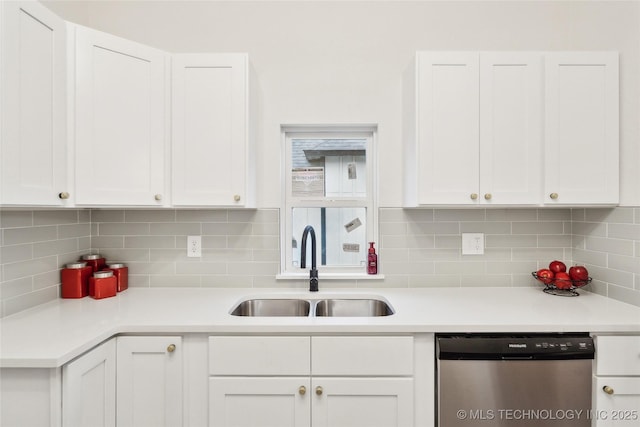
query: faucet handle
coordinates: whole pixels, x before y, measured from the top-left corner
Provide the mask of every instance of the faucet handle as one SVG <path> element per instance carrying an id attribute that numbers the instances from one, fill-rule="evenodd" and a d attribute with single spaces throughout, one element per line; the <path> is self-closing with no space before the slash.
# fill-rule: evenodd
<path id="1" fill-rule="evenodd" d="M 319 290 L 318 285 L 318 273 L 317 269 L 311 269 L 310 272 L 310 286 L 309 291 L 312 292 L 316 292 Z"/>

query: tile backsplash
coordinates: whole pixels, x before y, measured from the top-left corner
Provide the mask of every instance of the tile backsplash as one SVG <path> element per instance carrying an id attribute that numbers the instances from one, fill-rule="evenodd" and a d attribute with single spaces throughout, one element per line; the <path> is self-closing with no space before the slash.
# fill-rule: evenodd
<path id="1" fill-rule="evenodd" d="M 99 252 L 112 261 L 123 261 L 130 266 L 130 287 L 184 286 L 188 287 L 305 287 L 304 281 L 276 281 L 280 260 L 279 209 L 239 210 L 133 210 L 111 210 L 107 209 L 67 210 L 0 210 L 0 316 L 8 315 L 59 297 L 59 268 L 89 251 Z M 539 286 L 529 273 L 557 259 L 586 265 L 595 281 L 588 288 L 603 295 L 640 306 L 640 208 L 570 209 L 419 209 L 381 208 L 379 216 L 379 271 L 386 276 L 383 281 L 325 282 L 325 286 L 392 287 L 483 286 Z M 461 255 L 461 236 L 463 232 L 485 232 L 485 253 L 481 255 Z M 202 235 L 202 258 L 186 257 L 186 239 L 188 235 Z"/>

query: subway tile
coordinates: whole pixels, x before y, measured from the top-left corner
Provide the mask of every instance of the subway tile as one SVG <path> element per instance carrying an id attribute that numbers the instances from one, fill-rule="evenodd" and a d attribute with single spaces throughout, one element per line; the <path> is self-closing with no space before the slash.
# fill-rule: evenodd
<path id="1" fill-rule="evenodd" d="M 582 250 L 578 249 L 574 249 L 572 258 L 574 263 L 579 264 L 588 264 L 595 265 L 601 267 L 606 267 L 608 257 L 606 253 L 602 252 Z"/>
<path id="2" fill-rule="evenodd" d="M 623 287 L 617 286 L 609 283 L 607 296 L 616 300 L 637 306 L 640 306 L 640 292 L 634 291 L 630 289 Z"/>
<path id="3" fill-rule="evenodd" d="M 385 276 L 385 279 L 381 281 L 373 280 L 375 281 L 365 280 L 357 280 L 357 288 L 368 288 L 372 289 L 387 288 L 408 288 L 408 276 L 394 275 L 392 276 Z"/>
<path id="4" fill-rule="evenodd" d="M 583 288 L 586 291 L 592 292 L 602 296 L 607 297 L 607 293 L 608 285 L 605 283 L 601 281 L 595 280 L 593 280 L 590 284 Z"/>
<path id="5" fill-rule="evenodd" d="M 562 208 L 555 208 L 551 209 L 538 209 L 538 221 L 550 221 L 567 220 L 571 220 L 571 210 Z"/>
<path id="6" fill-rule="evenodd" d="M 527 260 L 538 261 L 540 268 L 547 267 L 549 262 L 553 260 L 560 259 L 560 260 L 564 259 L 564 248 L 511 248 L 512 260 L 516 261 Z"/>
<path id="7" fill-rule="evenodd" d="M 379 235 L 407 235 L 407 230 L 408 224 L 403 222 L 390 222 L 386 223 L 379 223 Z M 428 234 L 426 233 L 420 233 L 423 234 Z"/>
<path id="8" fill-rule="evenodd" d="M 176 266 L 174 263 L 166 262 L 127 262 L 127 265 L 131 274 L 142 275 L 142 274 L 153 275 L 172 275 L 176 273 Z"/>
<path id="9" fill-rule="evenodd" d="M 408 288 L 422 288 L 445 287 L 461 287 L 461 277 L 457 274 L 450 275 L 438 274 L 434 274 L 432 275 L 417 275 L 408 277 Z"/>
<path id="10" fill-rule="evenodd" d="M 256 276 L 252 278 L 252 288 L 270 288 L 293 289 L 303 291 L 307 291 L 309 288 L 309 279 L 293 280 L 278 280 L 273 276 Z M 324 282 L 322 282 L 320 286 L 324 287 Z M 243 276 L 250 280 L 251 278 L 247 276 Z"/>
<path id="11" fill-rule="evenodd" d="M 125 222 L 130 223 L 135 223 L 140 222 L 144 223 L 161 222 L 175 222 L 176 218 L 176 211 L 172 209 L 159 209 L 157 210 L 125 210 L 124 217 Z"/>
<path id="12" fill-rule="evenodd" d="M 484 261 L 507 261 L 511 260 L 511 248 L 485 248 L 485 253 L 482 255 L 463 255 L 463 257 L 480 257 Z"/>
<path id="13" fill-rule="evenodd" d="M 436 235 L 435 238 L 434 245 L 436 249 L 460 248 L 462 245 L 461 240 L 461 236 L 457 235 L 458 236 L 440 236 Z"/>
<path id="14" fill-rule="evenodd" d="M 203 250 L 208 249 L 222 249 L 227 248 L 227 236 L 210 236 L 202 235 L 202 246 Z M 177 247 L 184 247 L 186 250 L 186 239 L 178 239 L 177 243 Z M 251 249 L 248 246 L 247 249 Z"/>
<path id="15" fill-rule="evenodd" d="M 392 248 L 381 248 L 379 252 L 379 262 L 407 262 L 408 258 L 409 250 L 406 248 L 400 248 L 396 249 Z"/>
<path id="16" fill-rule="evenodd" d="M 81 224 L 59 225 L 58 228 L 58 238 L 63 239 L 77 237 L 85 237 L 91 235 L 91 228 L 90 224 L 86 223 Z"/>
<path id="17" fill-rule="evenodd" d="M 269 222 L 265 223 L 252 223 L 252 229 L 251 231 L 253 235 L 264 235 L 279 236 L 280 230 L 279 223 L 275 222 Z"/>
<path id="18" fill-rule="evenodd" d="M 512 234 L 516 235 L 520 234 L 524 235 L 525 234 L 564 234 L 564 226 L 563 222 L 555 221 L 550 221 L 548 222 L 514 222 L 512 225 Z"/>
<path id="19" fill-rule="evenodd" d="M 460 231 L 464 233 L 469 232 L 475 233 L 496 234 L 512 234 L 512 222 L 498 221 L 490 222 L 460 222 Z"/>
<path id="20" fill-rule="evenodd" d="M 215 275 L 203 275 L 201 278 L 201 282 L 202 287 L 221 288 L 248 288 L 253 286 L 253 281 L 252 277 L 248 276 Z M 272 283 L 275 280 L 271 277 Z M 270 283 L 271 286 L 267 287 L 275 286 Z"/>
<path id="21" fill-rule="evenodd" d="M 161 275 L 154 275 L 149 277 L 150 281 L 149 282 L 149 287 L 201 287 L 201 275 L 167 275 L 169 276 Z"/>
<path id="22" fill-rule="evenodd" d="M 2 244 L 6 246 L 11 245 L 53 240 L 57 239 L 58 234 L 57 230 L 57 226 L 40 226 L 38 227 L 12 228 L 3 230 L 4 239 Z"/>
<path id="23" fill-rule="evenodd" d="M 195 263 L 183 262 L 176 262 L 176 274 L 181 275 L 185 274 L 190 275 L 220 274 L 227 274 L 227 263 L 221 262 L 199 262 Z"/>
<path id="24" fill-rule="evenodd" d="M 176 248 L 176 238 L 172 236 L 125 236 L 125 240 L 124 244 L 125 248 Z"/>
<path id="25" fill-rule="evenodd" d="M 150 249 L 134 249 L 112 248 L 96 248 L 102 256 L 106 258 L 107 263 L 123 263 L 127 264 L 133 262 L 155 262 L 160 260 L 150 259 L 149 253 Z"/>
<path id="26" fill-rule="evenodd" d="M 579 209 L 574 207 L 571 211 L 571 220 L 574 222 L 582 222 L 586 221 L 586 210 L 583 208 Z"/>
<path id="27" fill-rule="evenodd" d="M 95 224 L 97 223 L 110 222 L 125 222 L 125 211 L 123 210 L 96 209 L 91 209 L 91 222 Z"/>
<path id="28" fill-rule="evenodd" d="M 44 211 L 33 211 L 33 226 L 46 225 L 69 224 L 78 224 L 78 210 L 46 210 Z"/>
<path id="29" fill-rule="evenodd" d="M 394 222 L 407 222 L 407 218 L 405 214 L 405 210 L 400 208 L 379 208 L 378 213 L 379 223 Z"/>
<path id="30" fill-rule="evenodd" d="M 486 209 L 486 221 L 500 221 L 504 222 L 521 221 L 536 221 L 538 216 L 537 208 L 510 209 L 497 209 Z"/>
<path id="31" fill-rule="evenodd" d="M 607 225 L 603 223 L 583 222 L 572 222 L 572 234 L 577 235 L 597 237 L 606 237 L 607 233 Z"/>
<path id="32" fill-rule="evenodd" d="M 112 248 L 124 248 L 124 241 L 125 237 L 123 236 L 113 235 L 115 236 L 91 236 L 91 243 L 92 247 L 97 249 Z"/>
<path id="33" fill-rule="evenodd" d="M 253 257 L 249 261 L 262 262 L 280 262 L 280 257 L 281 255 L 280 250 L 253 250 Z M 242 255 L 246 253 L 246 251 L 229 251 L 233 254 L 236 253 Z M 229 261 L 242 261 L 242 259 L 238 259 L 232 260 Z"/>
<path id="34" fill-rule="evenodd" d="M 235 236 L 250 236 L 252 233 L 252 223 L 202 223 L 202 235 Z"/>
<path id="35" fill-rule="evenodd" d="M 634 248 L 632 240 L 611 239 L 595 237 L 587 237 L 585 241 L 585 249 L 590 250 L 605 252 L 622 255 L 632 256 Z"/>
<path id="36" fill-rule="evenodd" d="M 14 211 L 0 210 L 0 228 L 15 228 L 28 227 L 33 226 L 33 211 L 24 211 L 20 210 Z"/>
<path id="37" fill-rule="evenodd" d="M 619 286 L 623 286 L 628 288 L 633 289 L 634 285 L 634 280 L 633 273 L 607 268 L 597 267 L 599 266 L 588 265 L 587 267 L 589 271 L 590 277 L 605 282 Z"/>
<path id="38" fill-rule="evenodd" d="M 78 250 L 81 251 L 85 252 L 89 252 L 91 248 L 91 237 L 87 236 L 86 237 L 82 237 L 77 239 L 78 245 Z"/>
<path id="39" fill-rule="evenodd" d="M 227 236 L 227 243 L 228 247 L 236 249 L 241 248 L 268 249 L 279 249 L 279 236 Z"/>
<path id="40" fill-rule="evenodd" d="M 572 246 L 572 235 L 538 235 L 538 247 L 568 247 Z"/>
<path id="41" fill-rule="evenodd" d="M 30 260 L 7 264 L 4 265 L 4 276 L 2 280 L 11 280 L 34 275 L 58 269 L 59 268 L 57 258 L 56 256 L 49 256 L 47 257 L 34 259 Z"/>
<path id="42" fill-rule="evenodd" d="M 7 316 L 37 305 L 42 304 L 57 299 L 59 293 L 57 287 L 51 287 L 21 295 L 2 301 L 3 307 L 2 311 L 4 316 Z"/>
<path id="43" fill-rule="evenodd" d="M 486 209 L 436 209 L 434 212 L 434 218 L 436 222 L 443 221 L 484 221 L 485 219 Z"/>
<path id="44" fill-rule="evenodd" d="M 512 280 L 511 275 L 507 274 L 487 274 L 485 275 L 477 275 L 469 276 L 463 275 L 461 278 L 461 283 L 463 287 L 512 287 Z"/>
<path id="45" fill-rule="evenodd" d="M 410 249 L 415 248 L 433 248 L 435 245 L 435 237 L 428 235 L 408 235 L 405 240 L 407 245 L 402 246 Z M 388 238 L 383 242 L 385 247 L 395 247 L 391 245 L 389 241 L 398 236 L 388 236 Z"/>
<path id="46" fill-rule="evenodd" d="M 412 235 L 445 235 L 458 234 L 460 233 L 461 223 L 457 222 L 447 222 L 441 221 L 439 222 L 409 222 L 407 225 L 407 234 Z"/>
<path id="47" fill-rule="evenodd" d="M 228 212 L 227 210 L 201 210 L 176 210 L 176 221 L 181 222 L 227 222 Z"/>
<path id="48" fill-rule="evenodd" d="M 98 230 L 98 235 L 102 236 L 113 235 L 136 236 L 142 236 L 149 235 L 150 231 L 150 223 L 100 223 Z"/>
<path id="49" fill-rule="evenodd" d="M 265 223 L 270 223 L 279 222 L 279 209 L 262 209 L 258 210 L 228 210 L 228 222 L 242 222 Z"/>
<path id="50" fill-rule="evenodd" d="M 231 275 L 241 275 L 258 276 L 271 275 L 275 276 L 279 271 L 280 263 L 272 262 L 263 262 L 241 263 L 229 262 L 227 265 L 227 273 Z"/>
<path id="51" fill-rule="evenodd" d="M 33 277 L 23 277 L 23 278 L 7 281 L 0 283 L 0 298 L 4 300 L 28 293 L 33 290 Z"/>
<path id="52" fill-rule="evenodd" d="M 485 245 L 487 248 L 494 247 L 507 247 L 514 248 L 537 247 L 537 236 L 533 235 L 486 235 L 485 238 Z"/>
<path id="53" fill-rule="evenodd" d="M 55 271 L 44 272 L 46 273 L 37 274 L 33 276 L 33 289 L 36 290 L 44 289 L 53 286 L 58 286 L 61 282 L 61 274 L 60 270 L 53 270 Z M 60 266 L 61 268 L 64 264 Z"/>
<path id="54" fill-rule="evenodd" d="M 0 263 L 3 264 L 11 263 L 21 261 L 29 260 L 33 258 L 33 244 L 22 244 L 20 245 L 16 245 L 6 246 L 0 247 Z"/>
<path id="55" fill-rule="evenodd" d="M 460 256 L 460 251 L 457 249 L 409 249 L 409 262 L 437 261 L 438 260 L 459 260 Z"/>
<path id="56" fill-rule="evenodd" d="M 416 275 L 427 274 L 434 274 L 434 262 L 422 262 L 418 263 L 416 262 L 412 263 L 406 262 L 385 262 L 383 266 L 385 275 L 405 275 L 412 274 Z"/>
<path id="57" fill-rule="evenodd" d="M 150 276 L 148 275 L 131 275 L 130 273 L 129 278 L 129 287 L 141 287 L 146 288 L 150 287 Z"/>
<path id="58" fill-rule="evenodd" d="M 78 222 L 81 223 L 90 223 L 91 221 L 91 210 L 89 209 L 80 209 L 77 211 L 78 215 Z"/>
<path id="59" fill-rule="evenodd" d="M 179 236 L 196 235 L 201 235 L 202 233 L 201 225 L 198 223 L 151 223 L 149 233 L 151 235 L 175 235 Z"/>
<path id="60" fill-rule="evenodd" d="M 67 263 L 71 263 L 76 261 L 80 259 L 82 255 L 86 254 L 87 252 L 78 251 L 76 252 L 72 252 L 64 254 L 58 254 L 58 267 L 61 268 L 67 264 Z"/>
<path id="61" fill-rule="evenodd" d="M 486 264 L 480 261 L 476 262 L 472 261 L 438 261 L 434 263 L 434 272 L 437 274 L 446 274 L 473 275 L 482 275 L 486 273 Z"/>
<path id="62" fill-rule="evenodd" d="M 521 261 L 499 262 L 486 262 L 485 264 L 487 272 L 493 274 L 515 274 L 528 275 L 532 277 L 530 273 L 538 270 L 537 266 L 537 262 L 534 260 L 530 260 L 528 261 Z"/>
<path id="63" fill-rule="evenodd" d="M 33 243 L 33 258 L 39 258 L 47 256 L 68 253 L 74 253 L 78 251 L 78 244 L 77 239 L 59 239 L 59 240 L 44 242 Z"/>
<path id="64" fill-rule="evenodd" d="M 640 225 L 622 224 L 613 224 L 609 223 L 607 228 L 608 230 L 607 237 L 612 238 L 634 240 L 640 240 Z"/>
<path id="65" fill-rule="evenodd" d="M 631 256 L 625 256 L 613 254 L 608 254 L 608 263 L 607 267 L 612 269 L 624 271 L 629 272 L 636 274 L 640 274 L 640 258 Z"/>
<path id="66" fill-rule="evenodd" d="M 418 208 L 420 209 L 404 209 L 404 214 L 406 221 L 411 222 L 431 222 L 435 221 L 435 214 L 436 210 L 434 209 Z"/>
<path id="67" fill-rule="evenodd" d="M 594 208 L 586 209 L 585 215 L 587 221 L 595 222 L 618 223 L 623 223 L 632 224 L 634 221 L 633 208 L 624 208 Z"/>

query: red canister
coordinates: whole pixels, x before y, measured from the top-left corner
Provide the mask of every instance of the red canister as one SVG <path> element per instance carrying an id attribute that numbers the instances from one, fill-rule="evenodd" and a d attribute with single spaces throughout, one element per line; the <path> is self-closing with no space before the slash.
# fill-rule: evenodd
<path id="1" fill-rule="evenodd" d="M 61 298 L 81 298 L 88 295 L 89 279 L 91 276 L 93 271 L 91 266 L 88 266 L 86 262 L 68 263 L 61 271 Z"/>
<path id="2" fill-rule="evenodd" d="M 92 277 L 89 280 L 89 295 L 95 299 L 100 299 L 115 296 L 117 292 L 117 280 L 112 271 L 108 270 L 109 271 L 102 271 L 94 272 Z"/>
<path id="3" fill-rule="evenodd" d="M 105 258 L 98 254 L 88 254 L 82 256 L 82 261 L 86 262 L 90 266 L 93 268 L 93 273 L 101 270 L 106 266 L 106 262 Z"/>
<path id="4" fill-rule="evenodd" d="M 108 266 L 105 270 L 113 271 L 114 276 L 117 278 L 117 292 L 125 291 L 128 287 L 128 268 L 125 264 L 121 263 L 113 263 L 108 265 Z"/>

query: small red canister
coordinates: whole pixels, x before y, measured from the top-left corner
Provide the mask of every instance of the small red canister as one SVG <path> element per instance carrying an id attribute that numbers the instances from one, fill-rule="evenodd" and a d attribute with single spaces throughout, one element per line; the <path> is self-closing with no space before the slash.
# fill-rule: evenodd
<path id="1" fill-rule="evenodd" d="M 108 266 L 105 270 L 113 271 L 114 276 L 117 278 L 117 292 L 125 291 L 128 287 L 128 268 L 125 264 L 121 263 L 113 263 L 108 265 Z"/>
<path id="2" fill-rule="evenodd" d="M 82 256 L 82 261 L 86 262 L 90 266 L 93 268 L 93 273 L 101 270 L 106 266 L 106 262 L 105 258 L 98 254 L 88 254 Z"/>
<path id="3" fill-rule="evenodd" d="M 99 299 L 116 296 L 117 291 L 117 278 L 114 276 L 113 271 L 107 270 L 109 271 L 102 271 L 94 272 L 92 277 L 89 280 L 89 295 L 95 299 Z"/>
<path id="4" fill-rule="evenodd" d="M 91 266 L 88 266 L 86 262 L 68 263 L 61 271 L 61 298 L 81 298 L 88 295 L 89 278 L 91 277 L 93 271 Z"/>

